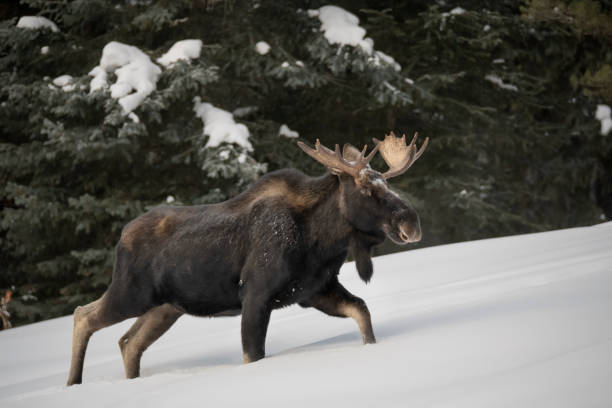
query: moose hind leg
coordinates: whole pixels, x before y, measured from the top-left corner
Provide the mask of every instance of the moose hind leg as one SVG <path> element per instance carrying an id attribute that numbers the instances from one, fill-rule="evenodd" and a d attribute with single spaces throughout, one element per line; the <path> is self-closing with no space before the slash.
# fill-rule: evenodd
<path id="1" fill-rule="evenodd" d="M 322 312 L 332 316 L 341 317 L 352 317 L 357 323 L 361 333 L 364 344 L 373 343 L 377 343 L 373 332 L 370 313 L 365 302 L 360 298 L 352 294 L 337 281 L 325 291 L 312 297 L 309 301 L 310 306 L 314 307 Z"/>
<path id="2" fill-rule="evenodd" d="M 84 306 L 78 306 L 74 312 L 74 320 L 72 346 L 72 354 L 70 370 L 67 385 L 80 384 L 82 381 L 82 374 L 85 355 L 89 339 L 93 333 L 103 328 L 119 322 L 126 318 L 112 312 L 108 299 L 108 291 L 102 297 L 95 301 Z"/>
<path id="3" fill-rule="evenodd" d="M 170 304 L 164 304 L 150 310 L 138 318 L 129 330 L 120 338 L 119 343 L 127 378 L 137 378 L 140 374 L 140 362 L 143 352 L 170 328 L 183 313 Z"/>

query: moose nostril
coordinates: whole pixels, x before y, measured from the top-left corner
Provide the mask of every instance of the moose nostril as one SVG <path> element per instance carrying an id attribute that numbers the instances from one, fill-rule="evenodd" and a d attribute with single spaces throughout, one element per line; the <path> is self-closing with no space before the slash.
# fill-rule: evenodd
<path id="1" fill-rule="evenodd" d="M 417 242 L 421 240 L 422 235 L 421 230 L 419 225 L 416 226 L 416 228 L 409 228 L 408 224 L 403 224 L 399 226 L 399 235 L 402 241 L 407 242 Z"/>

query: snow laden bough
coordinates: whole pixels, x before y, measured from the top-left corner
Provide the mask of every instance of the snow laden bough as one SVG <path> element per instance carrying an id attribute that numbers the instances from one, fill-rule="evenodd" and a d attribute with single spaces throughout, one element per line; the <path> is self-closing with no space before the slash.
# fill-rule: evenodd
<path id="1" fill-rule="evenodd" d="M 123 110 L 124 114 L 129 114 L 141 104 L 149 94 L 155 90 L 157 81 L 162 70 L 150 60 L 149 56 L 136 47 L 112 41 L 103 48 L 100 64 L 92 69 L 89 74 L 93 78 L 90 83 L 90 93 L 108 87 L 108 73 L 114 73 L 116 77 L 116 82 L 110 86 L 111 97 L 117 99 Z"/>
<path id="2" fill-rule="evenodd" d="M 150 57 L 137 47 L 111 40 L 103 49 L 99 65 L 93 68 L 88 74 L 93 77 L 90 83 L 90 93 L 110 88 L 111 98 L 117 99 L 122 108 L 124 114 L 129 116 L 133 121 L 138 122 L 137 116 L 133 113 L 157 87 L 157 82 L 162 71 L 160 67 L 151 61 Z M 176 42 L 165 54 L 158 58 L 157 62 L 166 68 L 170 68 L 179 61 L 189 61 L 200 56 L 202 45 L 202 41 L 198 39 L 189 39 Z M 115 83 L 109 85 L 109 74 L 114 74 L 116 78 Z"/>
<path id="3" fill-rule="evenodd" d="M 339 146 L 333 151 L 317 142 L 314 149 L 299 141 L 298 146 L 308 155 L 326 167 L 330 172 L 315 179 L 291 168 L 268 173 L 246 191 L 230 200 L 216 204 L 196 206 L 165 206 L 155 208 L 125 225 L 116 248 L 115 264 L 111 284 L 101 298 L 75 310 L 71 365 L 67 385 L 81 383 L 85 353 L 90 336 L 98 330 L 132 317 L 139 317 L 119 341 L 127 378 L 139 377 L 141 354 L 184 314 L 209 317 L 241 315 L 241 332 L 244 363 L 249 363 L 264 358 L 266 333 L 272 310 L 297 303 L 303 307 L 313 307 L 331 316 L 353 318 L 358 324 L 364 343 L 375 343 L 369 310 L 363 300 L 353 295 L 339 283 L 338 274 L 351 246 L 361 279 L 368 281 L 373 273 L 369 250 L 387 237 L 399 244 L 419 241 L 421 237 L 420 219 L 413 207 L 390 189 L 386 180 L 403 174 L 424 153 L 428 139 L 417 151 L 416 136 L 408 146 L 404 137 L 398 138 L 391 134 L 382 141 L 375 140 L 376 147 L 366 156 L 366 145 L 361 152 L 347 143 L 341 153 Z M 368 164 L 378 151 L 389 166 L 389 170 L 381 174 Z M 214 110 L 202 115 L 216 114 Z"/>

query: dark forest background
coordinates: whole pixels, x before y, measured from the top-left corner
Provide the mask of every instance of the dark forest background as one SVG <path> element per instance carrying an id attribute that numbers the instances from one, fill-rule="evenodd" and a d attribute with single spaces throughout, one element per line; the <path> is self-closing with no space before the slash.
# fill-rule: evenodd
<path id="1" fill-rule="evenodd" d="M 316 176 L 325 170 L 295 147 L 295 140 L 279 136 L 279 126 L 286 124 L 310 144 L 318 137 L 326 146 L 347 142 L 360 146 L 391 131 L 428 136 L 431 142 L 424 156 L 403 176 L 390 183 L 419 210 L 425 239 L 413 248 L 467 240 L 593 224 L 612 218 L 612 134 L 604 135 L 595 114 L 598 105 L 612 103 L 612 4 L 609 0 L 453 1 L 337 1 L 333 3 L 357 15 L 376 49 L 392 56 L 401 66 L 401 71 L 383 61 L 376 64 L 358 47 L 330 45 L 320 32 L 320 21 L 306 12 L 330 3 L 316 1 L 160 0 L 28 0 L 0 3 L 0 291 L 13 290 L 9 311 L 15 325 L 63 315 L 101 295 L 111 277 L 114 247 L 123 225 L 149 208 L 173 200 L 180 205 L 223 201 L 243 190 L 264 172 L 291 166 Z M 112 40 L 139 47 L 154 61 L 180 39 L 202 39 L 201 57 L 163 69 L 155 90 L 135 111 L 139 124 L 127 117 L 107 90 L 90 93 L 88 72 L 99 63 L 103 47 Z M 252 153 L 232 144 L 207 149 L 202 122 L 193 112 L 194 96 L 235 114 L 235 120 L 249 127 Z M 59 31 L 16 28 L 19 16 L 42 15 L 57 23 Z M 74 90 L 67 92 L 51 84 L 54 78 L 66 74 L 73 76 Z M 266 56 L 254 51 L 258 41 L 265 41 L 272 47 Z M 387 243 L 377 250 L 378 254 L 399 249 Z M 372 165 L 382 171 L 386 168 L 379 157 Z"/>

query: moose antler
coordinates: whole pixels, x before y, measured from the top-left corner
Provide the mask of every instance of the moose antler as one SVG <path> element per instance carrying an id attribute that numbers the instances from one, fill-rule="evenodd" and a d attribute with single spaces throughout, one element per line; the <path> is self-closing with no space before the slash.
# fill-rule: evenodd
<path id="1" fill-rule="evenodd" d="M 344 159 L 340 152 L 340 148 L 338 144 L 335 145 L 335 152 L 327 148 L 320 143 L 319 139 L 317 139 L 314 149 L 302 142 L 298 142 L 298 146 L 306 153 L 317 161 L 329 168 L 333 172 L 337 174 L 341 173 L 345 173 L 358 180 L 360 171 L 366 167 L 379 149 L 378 145 L 365 157 L 367 146 L 366 144 L 356 160 L 349 162 Z"/>
<path id="2" fill-rule="evenodd" d="M 389 167 L 389 170 L 383 174 L 384 179 L 388 179 L 403 174 L 423 153 L 428 143 L 429 138 L 426 138 L 420 149 L 417 152 L 416 143 L 418 135 L 416 131 L 410 144 L 406 145 L 405 134 L 400 138 L 396 137 L 392 131 L 382 142 L 375 138 L 372 139 L 376 144 L 383 158 Z"/>

